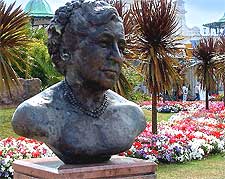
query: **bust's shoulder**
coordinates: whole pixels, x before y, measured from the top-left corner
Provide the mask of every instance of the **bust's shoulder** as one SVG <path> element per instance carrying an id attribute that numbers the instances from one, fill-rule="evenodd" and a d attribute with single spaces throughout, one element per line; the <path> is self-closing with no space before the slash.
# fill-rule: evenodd
<path id="1" fill-rule="evenodd" d="M 55 101 L 59 100 L 62 95 L 62 93 L 61 82 L 58 83 L 46 89 L 34 96 L 26 100 L 22 103 L 19 105 L 17 109 L 23 109 L 23 110 L 31 108 L 29 109 L 32 109 L 33 108 L 37 110 L 38 109 L 45 109 L 43 108 L 53 105 Z"/>
<path id="2" fill-rule="evenodd" d="M 13 115 L 12 121 L 12 125 L 14 129 L 18 134 L 28 136 L 23 132 L 29 131 L 30 126 L 34 126 L 38 124 L 43 124 L 48 122 L 48 114 L 54 109 L 53 105 L 55 105 L 55 101 L 59 101 L 60 90 L 59 85 L 60 87 L 60 83 L 58 83 L 48 88 L 36 95 L 26 100 L 19 105 L 16 109 Z"/>
<path id="3" fill-rule="evenodd" d="M 136 131 L 138 134 L 145 129 L 146 125 L 146 119 L 143 111 L 140 106 L 133 102 L 128 100 L 116 93 L 110 90 L 107 90 L 107 94 L 109 99 L 111 103 L 111 105 L 108 110 L 112 112 L 109 114 L 116 116 L 117 119 L 119 115 L 121 120 L 126 121 L 125 123 L 128 124 L 132 125 L 130 126 L 135 126 Z M 112 110 L 113 112 L 114 110 L 115 114 L 113 114 Z"/>
<path id="4" fill-rule="evenodd" d="M 142 109 L 141 110 L 140 106 L 133 102 L 128 100 L 117 93 L 111 90 L 107 90 L 107 95 L 113 106 L 118 106 L 119 108 L 124 107 L 122 108 L 127 109 L 140 113 L 138 114 L 144 115 Z"/>
<path id="5" fill-rule="evenodd" d="M 135 103 L 128 100 L 122 96 L 115 92 L 111 90 L 107 90 L 107 95 L 111 102 L 112 100 L 112 103 L 119 104 L 128 104 L 133 105 L 131 104 L 137 105 Z"/>

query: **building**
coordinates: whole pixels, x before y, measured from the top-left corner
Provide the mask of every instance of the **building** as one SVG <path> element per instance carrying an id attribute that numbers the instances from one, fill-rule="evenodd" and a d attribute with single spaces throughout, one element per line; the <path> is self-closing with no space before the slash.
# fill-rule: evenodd
<path id="1" fill-rule="evenodd" d="M 187 11 L 185 9 L 185 5 L 184 7 L 185 2 L 182 0 L 177 0 L 173 3 L 176 3 L 177 9 L 178 26 L 179 27 L 178 34 L 179 34 L 184 37 L 185 37 L 185 40 L 195 39 L 199 39 L 200 35 L 201 37 L 200 30 L 198 27 L 194 27 L 190 28 L 186 25 L 186 19 L 185 15 Z"/>
<path id="2" fill-rule="evenodd" d="M 53 13 L 49 4 L 46 0 L 30 0 L 26 5 L 24 9 L 24 10 L 31 18 L 31 25 L 34 26 L 42 26 L 46 27 L 49 23 L 54 14 Z"/>
<path id="3" fill-rule="evenodd" d="M 192 57 L 192 51 L 194 47 L 198 42 L 201 37 L 200 28 L 198 27 L 193 27 L 191 28 L 186 25 L 186 18 L 185 16 L 187 11 L 185 9 L 185 1 L 183 0 L 177 0 L 173 2 L 176 3 L 177 11 L 178 25 L 179 29 L 177 33 L 178 37 L 181 39 L 180 44 L 181 52 L 178 57 L 181 63 L 185 65 L 190 66 L 188 70 L 186 71 L 185 72 L 185 79 L 184 83 L 189 87 L 189 93 L 194 96 L 194 88 L 197 82 L 197 79 L 195 75 L 194 75 L 196 59 Z"/>
<path id="4" fill-rule="evenodd" d="M 224 17 L 221 17 L 218 21 L 209 23 L 207 24 L 203 24 L 204 27 L 206 27 L 205 30 L 204 34 L 205 32 L 205 34 L 214 35 L 218 35 L 225 34 L 225 12 L 223 16 Z M 208 32 L 206 32 L 206 28 L 208 28 Z"/>

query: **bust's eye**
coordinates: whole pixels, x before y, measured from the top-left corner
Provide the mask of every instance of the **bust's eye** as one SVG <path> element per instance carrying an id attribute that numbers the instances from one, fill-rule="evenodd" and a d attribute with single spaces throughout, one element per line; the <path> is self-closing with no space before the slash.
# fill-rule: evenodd
<path id="1" fill-rule="evenodd" d="M 99 45 L 104 48 L 108 47 L 111 43 L 109 40 L 105 39 L 101 39 L 100 41 L 99 39 Z"/>
<path id="2" fill-rule="evenodd" d="M 124 40 L 120 40 L 118 43 L 118 47 L 121 53 L 123 53 L 125 49 L 126 44 Z"/>

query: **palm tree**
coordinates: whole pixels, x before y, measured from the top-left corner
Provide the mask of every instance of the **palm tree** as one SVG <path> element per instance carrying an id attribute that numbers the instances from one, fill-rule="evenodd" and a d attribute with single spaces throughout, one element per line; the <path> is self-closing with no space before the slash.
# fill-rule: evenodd
<path id="1" fill-rule="evenodd" d="M 225 105 L 225 36 L 223 35 L 224 36 L 220 36 L 220 38 L 218 42 L 218 47 L 219 55 L 215 57 L 215 65 L 217 70 L 216 71 L 216 75 L 217 79 L 218 79 L 222 82 L 224 90 L 224 99 L 223 97 L 224 107 Z"/>
<path id="2" fill-rule="evenodd" d="M 0 0 L 0 92 L 3 92 L 5 88 L 7 92 L 11 95 L 11 91 L 13 87 L 19 86 L 20 84 L 17 78 L 17 74 L 15 72 L 12 67 L 12 65 L 14 65 L 18 67 L 18 69 L 22 69 L 21 68 L 18 62 L 19 60 L 23 61 L 23 60 L 20 56 L 19 49 L 20 47 L 24 47 L 29 41 L 26 35 L 27 31 L 26 25 L 29 23 L 29 17 L 22 10 L 20 6 L 16 8 L 14 8 L 15 2 L 6 7 L 6 3 L 2 0 Z"/>
<path id="3" fill-rule="evenodd" d="M 131 30 L 133 27 L 132 22 L 130 19 L 130 10 L 126 8 L 125 7 L 126 3 L 123 3 L 122 0 L 117 0 L 113 2 L 113 5 L 117 10 L 120 16 L 123 20 L 123 24 L 125 33 L 125 38 L 127 43 L 125 44 L 125 48 L 123 54 L 125 59 L 131 58 L 131 55 L 127 47 L 127 44 L 130 40 L 130 34 Z M 114 87 L 114 91 L 115 91 L 121 95 L 123 96 L 127 96 L 127 91 L 131 89 L 131 85 L 128 81 L 124 73 L 121 73 L 119 79 L 115 85 Z M 125 68 L 130 67 L 130 64 L 126 61 L 124 61 L 122 67 Z"/>
<path id="4" fill-rule="evenodd" d="M 137 1 L 132 5 L 131 10 L 132 18 L 134 22 L 133 41 L 136 43 L 132 47 L 135 53 L 139 56 L 142 61 L 141 66 L 142 71 L 146 79 L 147 85 L 149 90 L 152 94 L 152 131 L 155 135 L 157 132 L 157 96 L 162 92 L 171 90 L 172 84 L 176 81 L 180 80 L 179 75 L 175 67 L 179 66 L 178 62 L 175 59 L 175 55 L 176 51 L 175 46 L 175 34 L 177 30 L 178 22 L 176 18 L 176 7 L 171 0 L 167 1 L 168 0 L 140 0 L 142 1 Z"/>
<path id="5" fill-rule="evenodd" d="M 214 90 L 216 87 L 216 80 L 215 71 L 216 69 L 214 57 L 215 59 L 216 55 L 218 44 L 217 40 L 212 37 L 206 37 L 201 39 L 198 45 L 193 49 L 193 56 L 198 60 L 195 66 L 196 66 L 196 72 L 195 72 L 201 84 L 203 89 L 206 90 L 206 109 L 209 109 L 209 101 L 208 97 L 209 93 L 210 90 Z"/>

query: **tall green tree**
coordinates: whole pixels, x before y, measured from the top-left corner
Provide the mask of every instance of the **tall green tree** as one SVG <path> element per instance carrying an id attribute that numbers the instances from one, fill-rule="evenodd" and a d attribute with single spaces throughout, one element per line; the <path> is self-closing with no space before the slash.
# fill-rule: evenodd
<path id="1" fill-rule="evenodd" d="M 23 60 L 20 55 L 20 47 L 23 47 L 27 45 L 29 41 L 27 34 L 27 30 L 26 26 L 29 22 L 29 18 L 27 14 L 23 12 L 20 6 L 16 8 L 15 6 L 15 2 L 11 4 L 7 7 L 5 2 L 1 0 L 0 1 L 0 92 L 2 92 L 5 88 L 10 95 L 13 87 L 17 87 L 21 85 L 20 84 L 17 78 L 18 77 L 11 65 L 16 65 L 18 69 L 22 69 L 21 68 L 18 62 L 19 61 L 23 61 Z"/>
<path id="2" fill-rule="evenodd" d="M 206 99 L 206 109 L 209 109 L 209 100 L 208 98 L 210 89 L 211 90 L 215 90 L 216 88 L 216 78 L 215 74 L 216 70 L 216 64 L 214 58 L 216 57 L 218 48 L 218 43 L 216 39 L 212 37 L 202 37 L 204 38 L 200 39 L 199 43 L 193 50 L 193 56 L 198 60 L 195 66 L 196 66 L 196 70 L 195 73 L 202 86 L 202 87 L 206 92 L 205 101 Z"/>
<path id="3" fill-rule="evenodd" d="M 157 103 L 158 97 L 160 93 L 166 91 L 170 91 L 174 82 L 180 80 L 180 77 L 175 67 L 179 66 L 178 62 L 175 60 L 176 48 L 175 50 L 176 39 L 175 34 L 178 28 L 177 29 L 178 22 L 176 18 L 176 7 L 171 0 L 143 0 L 139 1 L 135 1 L 131 8 L 132 18 L 134 22 L 133 41 L 135 44 L 132 48 L 142 61 L 141 66 L 142 72 L 146 79 L 147 85 L 149 90 L 152 94 L 152 131 L 155 135 L 157 132 Z"/>

